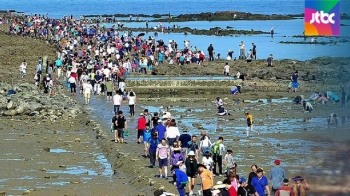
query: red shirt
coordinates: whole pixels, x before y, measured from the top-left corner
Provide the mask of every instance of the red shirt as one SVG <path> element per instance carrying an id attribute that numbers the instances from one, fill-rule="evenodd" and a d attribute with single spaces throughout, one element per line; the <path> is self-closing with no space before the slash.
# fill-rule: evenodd
<path id="1" fill-rule="evenodd" d="M 238 196 L 236 189 L 232 186 L 231 187 L 228 191 L 230 196 Z"/>
<path id="2" fill-rule="evenodd" d="M 144 117 L 140 117 L 138 120 L 137 129 L 140 130 L 144 130 L 146 127 L 146 119 Z"/>

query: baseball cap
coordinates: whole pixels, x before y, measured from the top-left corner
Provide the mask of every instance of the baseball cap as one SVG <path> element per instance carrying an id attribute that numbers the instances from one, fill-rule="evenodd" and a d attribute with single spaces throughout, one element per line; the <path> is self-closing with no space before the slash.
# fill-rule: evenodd
<path id="1" fill-rule="evenodd" d="M 281 161 L 277 159 L 273 162 L 275 163 L 273 164 L 280 165 Z"/>

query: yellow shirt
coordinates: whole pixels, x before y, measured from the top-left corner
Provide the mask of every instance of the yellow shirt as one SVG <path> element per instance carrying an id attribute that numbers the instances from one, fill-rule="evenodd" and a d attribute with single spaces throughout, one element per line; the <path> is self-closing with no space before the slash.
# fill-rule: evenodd
<path id="1" fill-rule="evenodd" d="M 212 172 L 207 169 L 204 169 L 203 172 L 200 173 L 200 177 L 202 181 L 202 190 L 207 190 L 211 188 L 212 188 L 213 184 L 212 185 L 213 179 L 212 181 L 213 177 L 213 176 Z"/>

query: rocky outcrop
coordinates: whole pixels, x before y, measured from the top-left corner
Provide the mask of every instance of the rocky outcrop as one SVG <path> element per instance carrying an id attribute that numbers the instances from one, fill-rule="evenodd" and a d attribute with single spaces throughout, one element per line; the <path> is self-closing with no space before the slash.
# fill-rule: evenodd
<path id="1" fill-rule="evenodd" d="M 49 119 L 47 120 L 54 121 L 60 118 L 64 118 L 73 117 L 82 111 L 80 106 L 78 105 L 76 101 L 69 97 L 64 94 L 64 91 L 62 86 L 58 84 L 55 89 L 55 96 L 48 96 L 48 94 L 44 94 L 41 89 L 40 91 L 34 84 L 26 83 L 21 83 L 14 86 L 14 89 L 11 85 L 2 82 L 0 89 L 0 115 L 5 116 L 32 116 L 36 118 Z M 7 95 L 8 92 L 13 89 L 17 93 L 11 95 Z"/>

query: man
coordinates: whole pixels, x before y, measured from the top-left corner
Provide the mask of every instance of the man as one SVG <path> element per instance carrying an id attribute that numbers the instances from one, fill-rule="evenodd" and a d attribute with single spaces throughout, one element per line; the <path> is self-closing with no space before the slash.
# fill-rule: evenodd
<path id="1" fill-rule="evenodd" d="M 281 161 L 277 159 L 274 162 L 275 167 L 273 167 L 269 173 L 269 179 L 273 180 L 272 181 L 272 189 L 271 194 L 274 195 L 278 189 L 282 187 L 283 181 L 285 179 L 287 179 L 287 177 L 285 169 L 281 167 L 280 166 Z"/>
<path id="2" fill-rule="evenodd" d="M 148 144 L 149 142 L 149 148 L 148 150 L 150 158 L 150 166 L 148 167 L 152 168 L 155 168 L 156 153 L 158 145 L 159 145 L 159 141 L 157 137 L 157 134 L 156 133 L 152 133 L 152 137 L 150 138 L 149 139 Z"/>
<path id="3" fill-rule="evenodd" d="M 55 66 L 57 70 L 57 79 L 60 79 L 62 72 L 62 68 L 61 70 L 62 64 L 63 64 L 61 59 L 59 57 L 55 62 Z"/>
<path id="4" fill-rule="evenodd" d="M 188 142 L 188 144 L 186 152 L 186 156 L 187 158 L 187 154 L 191 151 L 195 152 L 195 156 L 197 160 L 199 157 L 199 146 L 197 142 L 197 137 L 194 135 L 193 134 L 191 141 Z"/>
<path id="5" fill-rule="evenodd" d="M 251 185 L 251 182 L 253 178 L 257 176 L 256 171 L 257 173 L 258 166 L 255 164 L 254 163 L 251 167 L 251 171 L 252 170 L 249 174 L 248 179 L 248 184 Z"/>
<path id="6" fill-rule="evenodd" d="M 252 48 L 253 46 L 252 51 L 253 59 L 256 60 L 257 50 L 255 43 L 252 43 Z"/>
<path id="7" fill-rule="evenodd" d="M 170 150 L 168 145 L 167 144 L 165 139 L 163 137 L 160 144 L 158 144 L 156 152 L 156 159 L 159 163 L 159 178 L 162 178 L 163 176 L 163 171 L 164 173 L 164 178 L 168 180 L 167 175 L 168 159 L 170 158 Z"/>
<path id="8" fill-rule="evenodd" d="M 117 112 L 119 112 L 120 107 L 122 104 L 123 97 L 118 93 L 114 95 L 112 100 L 113 100 L 114 110 L 115 114 Z"/>
<path id="9" fill-rule="evenodd" d="M 214 48 L 211 43 L 210 45 L 207 50 L 208 50 L 209 60 L 210 61 L 214 61 L 213 50 L 214 52 Z"/>
<path id="10" fill-rule="evenodd" d="M 269 54 L 271 55 L 267 58 L 267 67 L 273 67 L 273 54 Z"/>
<path id="11" fill-rule="evenodd" d="M 148 109 L 144 109 L 144 117 L 146 120 L 146 125 L 150 127 L 151 127 L 151 123 L 152 117 L 150 113 L 149 115 Z"/>
<path id="12" fill-rule="evenodd" d="M 158 136 L 158 140 L 160 141 L 164 138 L 167 138 L 166 127 L 163 125 L 162 120 L 158 120 L 158 125 L 156 127 L 156 132 Z"/>
<path id="13" fill-rule="evenodd" d="M 206 168 L 203 164 L 198 164 L 197 166 L 199 174 L 199 176 L 201 179 L 202 185 L 201 189 L 202 191 L 202 195 L 205 196 L 212 196 L 211 189 L 213 187 L 214 183 L 213 174 L 207 169 Z"/>
<path id="14" fill-rule="evenodd" d="M 239 196 L 259 196 L 259 195 L 256 191 L 254 187 L 250 184 L 248 184 L 246 179 L 244 178 L 240 178 L 239 181 L 240 187 L 239 185 L 238 192 L 237 190 Z"/>
<path id="15" fill-rule="evenodd" d="M 138 139 L 137 143 L 140 144 L 142 140 L 144 130 L 146 129 L 146 120 L 143 113 L 140 113 L 140 117 L 138 118 L 137 125 L 137 141 Z"/>
<path id="16" fill-rule="evenodd" d="M 213 167 L 213 174 L 216 175 L 222 176 L 222 156 L 225 150 L 225 148 L 223 144 L 223 137 L 219 137 L 217 142 L 216 142 L 212 145 L 213 159 L 214 162 Z M 219 173 L 220 174 L 216 173 L 216 166 L 220 167 L 219 168 Z"/>
<path id="17" fill-rule="evenodd" d="M 243 41 L 241 41 L 240 45 L 239 43 L 240 48 L 240 52 L 239 59 L 245 59 L 246 58 L 245 55 L 246 47 Z"/>
<path id="18" fill-rule="evenodd" d="M 117 112 L 115 117 L 112 118 L 112 123 L 114 130 L 115 141 L 116 143 L 121 142 L 119 143 L 124 143 L 124 132 L 127 128 L 127 123 L 126 119 L 123 115 L 123 113 L 124 112 L 121 111 Z"/>
<path id="19" fill-rule="evenodd" d="M 297 92 L 298 86 L 299 86 L 298 83 L 298 79 L 299 75 L 298 77 L 298 71 L 294 71 L 296 72 L 291 76 L 292 86 L 291 92 L 292 91 Z"/>
<path id="20" fill-rule="evenodd" d="M 292 189 L 289 185 L 289 181 L 288 179 L 284 179 L 283 182 L 283 186 L 276 191 L 275 196 L 293 196 L 295 195 Z"/>
<path id="21" fill-rule="evenodd" d="M 257 168 L 257 177 L 253 177 L 251 184 L 255 189 L 259 196 L 265 196 L 265 190 L 267 191 L 267 195 L 270 196 L 271 196 L 269 187 L 268 186 L 268 179 L 263 175 L 263 171 L 260 167 L 258 170 Z"/>
<path id="22" fill-rule="evenodd" d="M 272 39 L 274 36 L 274 27 L 272 27 L 270 31 L 271 37 Z"/>
<path id="23" fill-rule="evenodd" d="M 107 102 L 110 102 L 112 99 L 113 85 L 113 84 L 110 78 L 109 77 L 105 85 L 107 94 Z"/>
<path id="24" fill-rule="evenodd" d="M 183 152 L 187 154 L 187 150 L 189 145 L 189 143 L 191 140 L 192 139 L 190 135 L 186 133 L 182 133 L 184 134 L 181 134 L 178 140 L 179 140 L 180 148 L 181 146 L 182 152 Z"/>
<path id="25" fill-rule="evenodd" d="M 254 130 L 253 127 L 253 118 L 251 114 L 247 112 L 245 113 L 247 122 L 246 134 L 246 137 L 249 138 L 250 136 L 250 132 L 254 132 L 258 134 L 259 135 L 260 133 L 259 132 Z"/>
<path id="26" fill-rule="evenodd" d="M 185 196 L 185 188 L 188 183 L 188 177 L 184 171 L 182 171 L 178 168 L 174 170 L 173 171 L 173 175 L 177 176 L 176 177 L 176 186 L 180 196 Z"/>

